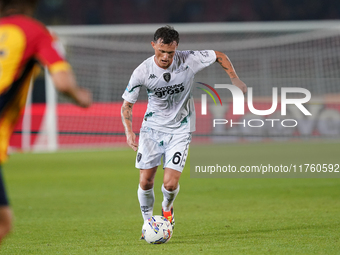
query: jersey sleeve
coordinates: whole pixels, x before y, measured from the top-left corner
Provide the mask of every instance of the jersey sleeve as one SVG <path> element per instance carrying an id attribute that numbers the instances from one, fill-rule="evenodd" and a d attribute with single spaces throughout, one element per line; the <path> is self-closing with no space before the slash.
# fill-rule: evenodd
<path id="1" fill-rule="evenodd" d="M 122 96 L 123 99 L 131 103 L 135 103 L 136 102 L 139 95 L 140 89 L 144 84 L 142 77 L 144 75 L 139 71 L 141 70 L 136 69 L 131 76 L 131 77 L 127 86 Z"/>
<path id="2" fill-rule="evenodd" d="M 71 68 L 67 61 L 64 59 L 62 47 L 61 43 L 58 40 L 56 36 L 52 36 L 49 32 L 48 30 L 42 30 L 41 34 L 40 39 L 37 45 L 37 52 L 36 57 L 37 55 L 38 60 L 48 67 L 50 73 L 54 73 L 60 71 L 68 70 L 71 69 Z"/>
<path id="3" fill-rule="evenodd" d="M 214 50 L 204 50 L 200 51 L 189 51 L 189 55 L 188 59 L 189 65 L 195 74 L 197 73 L 206 67 L 207 67 L 216 62 L 216 55 Z"/>

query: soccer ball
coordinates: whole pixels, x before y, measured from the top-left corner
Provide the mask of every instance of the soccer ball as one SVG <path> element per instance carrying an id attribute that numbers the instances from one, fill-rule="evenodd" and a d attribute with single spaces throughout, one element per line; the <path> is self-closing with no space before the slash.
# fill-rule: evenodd
<path id="1" fill-rule="evenodd" d="M 160 244 L 165 243 L 170 240 L 171 237 L 173 232 L 172 226 L 171 224 L 165 217 L 156 215 L 157 216 L 153 216 L 145 221 L 143 225 L 142 230 L 144 237 L 145 241 L 151 244 Z"/>

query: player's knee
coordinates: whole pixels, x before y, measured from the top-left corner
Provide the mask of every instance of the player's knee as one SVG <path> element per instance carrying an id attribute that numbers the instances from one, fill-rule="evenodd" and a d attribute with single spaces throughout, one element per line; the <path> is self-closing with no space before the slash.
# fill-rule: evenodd
<path id="1" fill-rule="evenodd" d="M 178 185 L 178 183 L 174 181 L 169 181 L 165 183 L 164 184 L 164 188 L 168 191 L 173 191 L 177 189 Z"/>
<path id="2" fill-rule="evenodd" d="M 152 179 L 142 179 L 144 180 L 140 180 L 140 187 L 144 190 L 148 190 L 152 188 L 153 188 L 154 182 L 154 180 Z"/>

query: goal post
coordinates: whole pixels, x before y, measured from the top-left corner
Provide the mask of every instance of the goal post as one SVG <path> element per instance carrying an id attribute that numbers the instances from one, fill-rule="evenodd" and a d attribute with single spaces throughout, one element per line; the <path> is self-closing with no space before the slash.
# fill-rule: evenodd
<path id="1" fill-rule="evenodd" d="M 58 124 L 57 117 L 58 119 L 57 106 L 58 106 L 57 99 L 57 93 L 50 75 L 47 68 L 44 69 L 45 81 L 45 92 L 46 102 L 45 111 L 41 121 L 40 127 L 37 138 L 34 144 L 32 149 L 36 151 L 50 151 L 50 152 L 58 150 L 58 134 L 59 136 L 58 128 Z"/>
<path id="2" fill-rule="evenodd" d="M 332 138 L 340 136 L 340 88 L 339 84 L 340 72 L 340 21 L 289 22 L 209 23 L 171 24 L 180 34 L 179 50 L 199 50 L 212 49 L 226 53 L 232 62 L 239 76 L 248 86 L 253 88 L 253 102 L 256 109 L 270 109 L 272 101 L 272 87 L 278 88 L 279 96 L 282 87 L 300 87 L 310 91 L 312 98 L 305 106 L 312 112 L 312 117 L 305 117 L 295 106 L 289 107 L 287 116 L 281 116 L 279 103 L 276 111 L 270 116 L 255 116 L 249 110 L 245 100 L 245 116 L 232 116 L 231 93 L 226 90 L 216 89 L 222 99 L 223 106 L 215 105 L 211 97 L 207 98 L 207 115 L 201 115 L 201 98 L 202 90 L 196 88 L 199 84 L 195 83 L 193 93 L 196 101 L 197 129 L 195 135 L 211 141 L 224 139 L 228 141 L 274 139 L 309 138 L 313 137 Z M 154 54 L 150 44 L 155 30 L 164 24 L 145 25 L 62 26 L 49 27 L 58 36 L 66 49 L 66 56 L 73 68 L 79 84 L 93 91 L 94 105 L 88 109 L 81 109 L 73 105 L 63 96 L 57 93 L 57 97 L 48 96 L 44 128 L 49 132 L 47 144 L 41 136 L 47 134 L 37 129 L 40 137 L 34 139 L 32 147 L 36 149 L 78 148 L 111 147 L 125 144 L 124 132 L 120 116 L 121 96 L 125 89 L 133 70 L 143 61 Z M 234 128 L 226 125 L 213 129 L 212 119 L 222 119 L 248 123 L 249 118 L 264 121 L 269 118 L 274 119 L 295 119 L 300 124 L 290 129 L 283 129 L 281 125 L 257 129 L 247 125 Z M 212 85 L 218 84 L 230 84 L 230 80 L 219 65 L 215 64 L 196 74 L 194 81 Z M 142 122 L 147 100 L 146 93 L 143 89 L 133 111 L 133 129 L 137 133 Z M 34 114 L 34 103 L 30 112 Z M 51 82 L 47 80 L 46 87 Z"/>

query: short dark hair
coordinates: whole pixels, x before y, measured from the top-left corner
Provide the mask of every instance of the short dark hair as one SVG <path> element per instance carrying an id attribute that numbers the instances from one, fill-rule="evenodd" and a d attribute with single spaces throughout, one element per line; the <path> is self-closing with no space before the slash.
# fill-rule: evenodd
<path id="1" fill-rule="evenodd" d="M 171 44 L 175 41 L 178 45 L 179 41 L 179 33 L 171 26 L 167 25 L 156 30 L 155 34 L 154 35 L 154 42 L 157 42 L 160 38 L 163 44 Z"/>
<path id="2" fill-rule="evenodd" d="M 22 9 L 29 8 L 35 8 L 37 3 L 40 0 L 0 0 L 0 12 L 2 13 L 11 8 L 14 8 L 22 10 Z"/>

